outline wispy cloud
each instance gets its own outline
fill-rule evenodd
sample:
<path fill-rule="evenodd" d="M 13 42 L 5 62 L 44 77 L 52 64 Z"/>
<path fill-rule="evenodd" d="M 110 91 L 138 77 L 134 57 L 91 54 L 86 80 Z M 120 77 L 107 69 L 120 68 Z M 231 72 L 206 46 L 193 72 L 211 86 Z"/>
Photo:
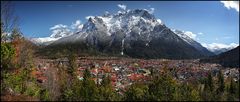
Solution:
<path fill-rule="evenodd" d="M 203 35 L 203 33 L 201 32 L 199 32 L 198 35 Z"/>
<path fill-rule="evenodd" d="M 184 34 L 193 39 L 196 39 L 196 36 L 198 36 L 190 31 L 185 31 Z"/>
<path fill-rule="evenodd" d="M 52 30 L 62 28 L 67 28 L 67 25 L 60 24 L 56 24 L 58 25 L 55 25 L 49 29 Z"/>
<path fill-rule="evenodd" d="M 67 25 L 60 24 L 56 24 L 58 25 L 55 25 L 49 29 L 53 32 L 52 33 L 50 37 L 53 38 L 58 38 L 63 37 L 69 35 L 73 34 L 72 33 L 70 29 L 69 29 Z"/>
<path fill-rule="evenodd" d="M 155 10 L 155 8 L 150 8 L 149 13 L 153 14 Z"/>
<path fill-rule="evenodd" d="M 71 28 L 74 30 L 78 31 L 82 30 L 83 25 L 80 20 L 76 20 L 76 22 L 74 23 L 72 23 Z"/>
<path fill-rule="evenodd" d="M 121 9 L 126 10 L 127 6 L 123 4 L 118 4 L 117 6 Z"/>
<path fill-rule="evenodd" d="M 238 13 L 239 11 L 239 1 L 219 1 L 224 4 L 224 7 L 228 8 L 226 9 L 231 9 L 232 8 L 236 10 Z"/>
<path fill-rule="evenodd" d="M 52 38 L 59 38 L 71 35 L 77 32 L 82 30 L 83 24 L 82 25 L 81 20 L 77 20 L 70 26 L 69 26 L 61 24 L 54 25 L 54 26 L 49 29 L 53 32 L 52 33 L 50 36 Z"/>
<path fill-rule="evenodd" d="M 197 34 L 194 33 L 190 31 L 187 31 L 175 29 L 170 29 L 177 34 L 183 34 L 194 40 L 199 40 L 199 38 L 197 38 Z"/>

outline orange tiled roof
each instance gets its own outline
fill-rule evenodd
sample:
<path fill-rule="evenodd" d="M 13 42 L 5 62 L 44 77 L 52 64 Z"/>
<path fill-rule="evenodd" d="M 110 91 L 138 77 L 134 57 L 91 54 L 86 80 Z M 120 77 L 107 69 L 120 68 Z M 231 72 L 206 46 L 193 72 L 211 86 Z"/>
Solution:
<path fill-rule="evenodd" d="M 32 75 L 35 77 L 38 76 L 42 75 L 43 73 L 39 71 L 32 71 L 31 74 Z"/>
<path fill-rule="evenodd" d="M 141 74 L 131 74 L 128 78 L 134 81 L 139 80 L 144 78 L 145 77 Z"/>

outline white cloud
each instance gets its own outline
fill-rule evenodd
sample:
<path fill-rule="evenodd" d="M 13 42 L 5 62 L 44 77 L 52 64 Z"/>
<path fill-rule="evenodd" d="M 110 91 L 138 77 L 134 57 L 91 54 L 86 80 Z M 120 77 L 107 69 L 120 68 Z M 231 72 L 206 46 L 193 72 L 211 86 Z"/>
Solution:
<path fill-rule="evenodd" d="M 71 28 L 76 31 L 81 31 L 83 26 L 83 23 L 82 25 L 80 20 L 76 20 L 76 22 L 74 23 L 72 23 Z"/>
<path fill-rule="evenodd" d="M 87 16 L 84 18 L 88 20 L 90 18 L 94 18 L 94 16 Z"/>
<path fill-rule="evenodd" d="M 71 35 L 72 33 L 68 27 L 67 25 L 59 24 L 58 24 L 54 26 L 49 29 L 53 32 L 52 33 L 50 37 L 53 38 L 57 38 L 64 37 L 68 35 Z"/>
<path fill-rule="evenodd" d="M 197 38 L 197 34 L 192 33 L 194 32 L 181 30 L 175 29 L 171 29 L 172 31 L 178 35 L 183 36 L 181 35 L 186 36 L 194 40 L 199 40 L 201 39 Z M 184 36 L 184 38 L 185 38 L 185 37 Z"/>
<path fill-rule="evenodd" d="M 156 8 L 150 8 L 149 13 L 152 14 L 154 13 L 155 9 Z"/>
<path fill-rule="evenodd" d="M 121 4 L 116 5 L 121 9 L 126 10 L 126 7 L 128 6 Z"/>
<path fill-rule="evenodd" d="M 198 35 L 203 35 L 203 33 L 201 32 L 199 32 Z"/>
<path fill-rule="evenodd" d="M 193 32 L 188 31 L 184 31 L 184 34 L 193 39 L 197 39 L 196 38 L 197 35 L 192 33 Z"/>
<path fill-rule="evenodd" d="M 157 23 L 158 21 L 161 25 L 162 23 L 161 19 L 157 19 Z"/>
<path fill-rule="evenodd" d="M 59 24 L 58 24 L 54 26 L 49 29 L 52 30 L 60 28 L 67 28 L 67 25 Z"/>
<path fill-rule="evenodd" d="M 235 43 L 228 44 L 230 45 L 219 43 L 212 43 L 210 44 L 202 43 L 202 46 L 206 47 L 207 49 L 213 52 L 221 49 L 228 49 L 229 50 L 234 48 L 240 45 Z"/>
<path fill-rule="evenodd" d="M 66 25 L 60 24 L 55 25 L 49 29 L 53 32 L 52 33 L 50 36 L 50 38 L 59 38 L 68 36 L 73 34 L 77 32 L 82 30 L 83 24 L 82 25 L 81 20 L 76 20 L 70 27 Z M 91 16 L 90 16 L 88 17 L 93 17 Z"/>
<path fill-rule="evenodd" d="M 121 11 L 116 12 L 119 14 L 123 12 Z"/>
<path fill-rule="evenodd" d="M 239 1 L 219 1 L 224 4 L 224 7 L 228 8 L 226 9 L 231 9 L 232 8 L 236 10 L 238 13 L 239 11 Z"/>

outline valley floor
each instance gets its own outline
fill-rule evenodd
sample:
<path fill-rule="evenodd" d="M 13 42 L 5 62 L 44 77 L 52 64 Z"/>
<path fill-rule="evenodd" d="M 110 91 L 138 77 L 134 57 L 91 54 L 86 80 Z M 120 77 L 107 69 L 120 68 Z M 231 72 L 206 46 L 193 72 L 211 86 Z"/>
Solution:
<path fill-rule="evenodd" d="M 219 64 L 205 63 L 200 63 L 198 59 L 188 60 L 179 60 L 157 59 L 148 60 L 140 59 L 123 58 L 113 57 L 79 57 L 77 60 L 77 68 L 75 71 L 76 75 L 81 81 L 83 78 L 83 73 L 86 68 L 90 69 L 91 74 L 96 84 L 100 84 L 104 75 L 107 74 L 111 76 L 111 83 L 113 87 L 115 87 L 116 91 L 125 90 L 125 87 L 130 85 L 136 82 L 146 82 L 151 81 L 151 73 L 159 73 L 160 76 L 164 68 L 170 69 L 170 73 L 177 81 L 182 82 L 193 82 L 202 78 L 208 77 L 207 76 L 210 72 L 213 76 L 217 76 L 218 71 L 221 71 L 223 73 L 225 80 L 229 77 L 233 77 L 235 81 L 239 80 L 239 68 L 229 68 L 223 67 Z M 57 80 L 57 74 L 58 68 L 68 68 L 68 60 L 63 58 L 61 59 L 38 59 L 35 65 L 38 65 L 37 70 L 43 75 L 38 77 L 40 81 L 44 83 L 48 83 L 49 79 L 48 78 Z M 56 82 L 51 82 L 52 84 Z"/>
<path fill-rule="evenodd" d="M 235 81 L 239 81 L 239 68 L 229 68 L 223 67 L 218 64 L 204 63 L 200 63 L 199 59 L 187 60 L 179 60 L 157 59 L 153 59 L 149 60 L 139 59 L 126 58 L 114 57 L 77 57 L 76 62 L 76 68 L 74 69 L 73 76 L 79 80 L 84 80 L 84 72 L 87 68 L 90 72 L 91 76 L 91 80 L 93 80 L 97 86 L 101 85 L 103 81 L 104 76 L 110 76 L 110 84 L 116 93 L 123 96 L 130 86 L 134 85 L 136 83 L 144 83 L 144 84 L 153 82 L 153 75 L 158 75 L 160 76 L 164 74 L 164 70 L 168 70 L 170 75 L 173 76 L 173 80 L 179 83 L 196 83 L 200 80 L 204 78 L 208 77 L 210 72 L 213 76 L 213 80 L 216 80 L 217 75 L 220 70 L 222 72 L 225 80 L 231 77 Z M 72 80 L 67 74 L 64 74 L 64 70 L 69 70 L 69 62 L 67 58 L 52 59 L 34 58 L 34 66 L 31 70 L 30 74 L 36 81 L 34 82 L 48 91 L 50 96 L 51 100 L 59 100 L 62 94 L 61 91 L 62 84 L 66 85 L 68 88 Z M 24 95 L 14 95 L 9 93 L 1 95 L 1 100 L 8 101 L 17 101 L 21 100 L 25 101 L 36 100 L 40 100 L 37 98 Z M 28 82 L 26 83 L 31 85 L 34 83 Z M 63 83 L 63 79 L 68 81 L 64 82 Z"/>

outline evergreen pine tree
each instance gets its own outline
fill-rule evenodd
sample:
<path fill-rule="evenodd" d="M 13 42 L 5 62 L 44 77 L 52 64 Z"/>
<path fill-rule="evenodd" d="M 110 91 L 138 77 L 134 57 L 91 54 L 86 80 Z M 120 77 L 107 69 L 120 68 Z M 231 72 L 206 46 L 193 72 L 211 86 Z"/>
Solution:
<path fill-rule="evenodd" d="M 224 79 L 223 75 L 221 71 L 219 71 L 218 78 L 218 84 L 217 93 L 223 93 L 224 91 L 224 87 L 225 87 L 224 83 Z"/>

